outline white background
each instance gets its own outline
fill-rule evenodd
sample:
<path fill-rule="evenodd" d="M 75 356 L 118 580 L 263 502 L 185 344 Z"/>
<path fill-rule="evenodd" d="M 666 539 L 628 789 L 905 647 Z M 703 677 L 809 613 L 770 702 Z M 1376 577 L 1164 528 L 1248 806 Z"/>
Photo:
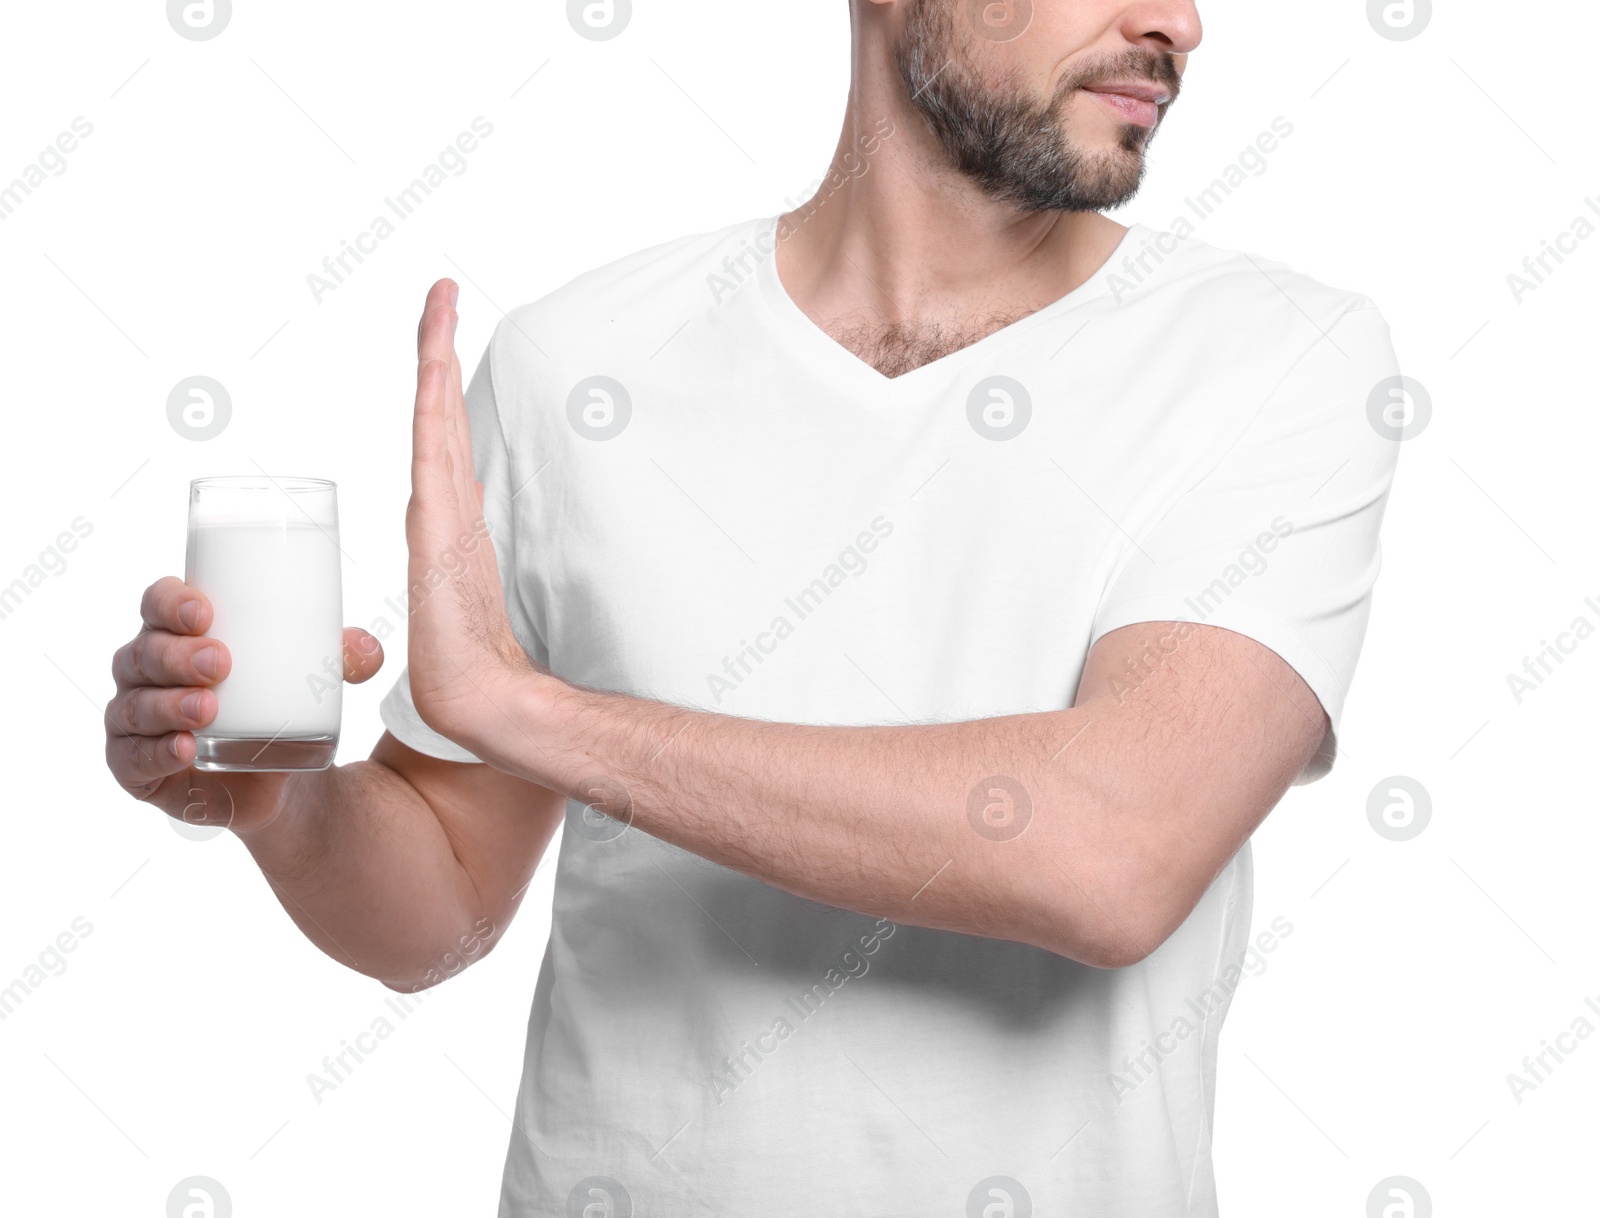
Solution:
<path fill-rule="evenodd" d="M 8 825 L 0 872 L 0 988 L 81 916 L 94 930 L 0 1025 L 0 1132 L 8 1212 L 159 1215 L 180 1177 L 214 1176 L 245 1215 L 492 1214 L 551 899 L 548 863 L 495 955 L 439 989 L 337 1090 L 314 1102 L 305 1077 L 381 1014 L 389 991 L 324 957 L 298 934 L 236 839 L 190 840 L 120 792 L 103 769 L 101 719 L 112 651 L 134 632 L 141 588 L 181 568 L 187 479 L 263 469 L 339 480 L 349 622 L 367 625 L 402 586 L 415 318 L 428 283 L 444 274 L 462 282 L 460 348 L 470 370 L 503 308 L 541 296 L 586 268 L 670 237 L 782 210 L 807 195 L 833 149 L 848 74 L 846 6 L 642 1 L 616 41 L 578 38 L 559 3 L 240 3 L 215 41 L 182 40 L 154 0 L 6 6 L 0 93 L 0 184 L 11 180 L 80 115 L 94 131 L 0 226 L 6 472 L 0 584 L 9 583 L 80 515 L 94 532 L 1 626 Z M 1380 39 L 1356 0 L 1203 4 L 1208 29 L 1138 199 L 1118 217 L 1163 227 L 1280 114 L 1295 126 L 1268 163 L 1199 228 L 1204 240 L 1277 259 L 1375 299 L 1390 320 L 1404 370 L 1432 393 L 1432 423 L 1403 449 L 1370 631 L 1331 777 L 1290 793 L 1257 836 L 1256 926 L 1287 916 L 1295 931 L 1238 994 L 1222 1042 L 1215 1151 L 1224 1214 L 1362 1215 L 1377 1180 L 1402 1173 L 1424 1183 L 1439 1214 L 1600 1213 L 1578 1167 L 1595 1149 L 1600 1035 L 1517 1104 L 1505 1077 L 1600 998 L 1592 856 L 1599 836 L 1588 775 L 1600 641 L 1589 640 L 1519 706 L 1505 678 L 1600 595 L 1591 528 L 1596 405 L 1591 362 L 1600 240 L 1587 241 L 1519 304 L 1505 278 L 1600 196 L 1587 63 L 1600 31 L 1593 5 L 1444 4 L 1415 41 Z M 480 114 L 495 133 L 345 284 L 317 303 L 305 280 Z M 1414 841 L 1386 841 L 1367 823 L 1368 792 L 1390 775 L 1412 776 L 1432 794 L 1433 820 Z M 197 444 L 167 424 L 167 391 L 197 373 L 229 388 L 234 417 L 219 438 Z M 389 672 L 347 695 L 341 761 L 366 755 L 403 643 L 394 638 Z"/>

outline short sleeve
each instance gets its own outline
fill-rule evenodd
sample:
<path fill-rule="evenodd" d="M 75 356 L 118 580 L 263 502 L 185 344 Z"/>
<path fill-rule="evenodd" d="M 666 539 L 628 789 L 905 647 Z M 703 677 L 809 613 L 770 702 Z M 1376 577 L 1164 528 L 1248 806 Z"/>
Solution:
<path fill-rule="evenodd" d="M 1380 382 L 1399 373 L 1388 326 L 1370 303 L 1340 315 L 1295 362 L 1240 434 L 1152 526 L 1109 586 L 1097 612 L 1091 642 L 1120 627 L 1146 621 L 1187 621 L 1217 626 L 1251 637 L 1274 651 L 1298 672 L 1323 706 L 1331 723 L 1320 748 L 1295 781 L 1301 785 L 1326 775 L 1336 755 L 1336 731 L 1364 637 L 1380 561 L 1379 531 L 1396 465 L 1399 442 L 1381 434 L 1369 419 L 1368 402 Z"/>
<path fill-rule="evenodd" d="M 532 626 L 521 596 L 516 539 L 514 500 L 521 485 L 501 415 L 495 379 L 495 352 L 497 329 L 464 393 L 476 478 L 484 485 L 484 514 L 505 593 L 506 604 L 513 631 L 530 657 L 540 664 L 548 664 L 548 651 Z M 380 717 L 385 726 L 398 740 L 419 752 L 441 759 L 470 763 L 482 760 L 427 726 L 413 703 L 407 673 L 404 669 L 379 706 Z"/>

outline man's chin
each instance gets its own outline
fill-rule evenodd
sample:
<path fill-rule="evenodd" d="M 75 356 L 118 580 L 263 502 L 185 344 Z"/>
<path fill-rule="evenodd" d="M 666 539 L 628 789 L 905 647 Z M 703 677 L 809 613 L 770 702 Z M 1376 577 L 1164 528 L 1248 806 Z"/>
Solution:
<path fill-rule="evenodd" d="M 1073 192 L 1075 206 L 1070 210 L 1087 211 L 1103 211 L 1123 206 L 1135 196 L 1142 182 L 1144 159 L 1138 154 L 1112 148 L 1100 157 L 1091 157 L 1080 163 Z"/>
<path fill-rule="evenodd" d="M 1124 172 L 1136 175 L 1142 171 L 1145 157 L 1145 148 L 1148 136 L 1145 130 L 1134 128 L 1122 138 L 1094 144 L 1080 144 L 1076 145 L 1082 163 L 1104 173 Z"/>
<path fill-rule="evenodd" d="M 1106 190 L 1115 191 L 1122 186 L 1133 188 L 1141 180 L 1145 166 L 1144 140 L 1141 136 L 1136 144 L 1111 142 L 1100 146 L 1079 146 L 1077 159 L 1080 177 L 1103 184 Z"/>

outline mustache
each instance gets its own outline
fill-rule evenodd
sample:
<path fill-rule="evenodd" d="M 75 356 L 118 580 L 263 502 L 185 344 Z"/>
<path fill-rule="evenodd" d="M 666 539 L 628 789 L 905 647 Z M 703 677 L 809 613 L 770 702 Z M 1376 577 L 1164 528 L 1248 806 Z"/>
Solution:
<path fill-rule="evenodd" d="M 1163 109 L 1177 99 L 1181 86 L 1181 78 L 1174 56 L 1140 48 L 1130 48 L 1122 52 L 1099 57 L 1076 66 L 1064 77 L 1057 89 L 1057 100 L 1063 98 L 1072 91 L 1080 88 L 1130 79 L 1149 82 L 1164 88 L 1169 98 Z"/>

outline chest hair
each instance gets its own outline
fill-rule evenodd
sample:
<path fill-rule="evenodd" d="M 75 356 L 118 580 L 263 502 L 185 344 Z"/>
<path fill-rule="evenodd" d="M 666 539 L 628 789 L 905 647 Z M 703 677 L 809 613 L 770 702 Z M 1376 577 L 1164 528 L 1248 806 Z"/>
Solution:
<path fill-rule="evenodd" d="M 849 319 L 831 321 L 825 329 L 842 346 L 886 377 L 895 378 L 967 347 L 1028 315 L 1027 310 L 1016 313 L 997 312 L 982 317 L 946 322 L 865 322 Z"/>

